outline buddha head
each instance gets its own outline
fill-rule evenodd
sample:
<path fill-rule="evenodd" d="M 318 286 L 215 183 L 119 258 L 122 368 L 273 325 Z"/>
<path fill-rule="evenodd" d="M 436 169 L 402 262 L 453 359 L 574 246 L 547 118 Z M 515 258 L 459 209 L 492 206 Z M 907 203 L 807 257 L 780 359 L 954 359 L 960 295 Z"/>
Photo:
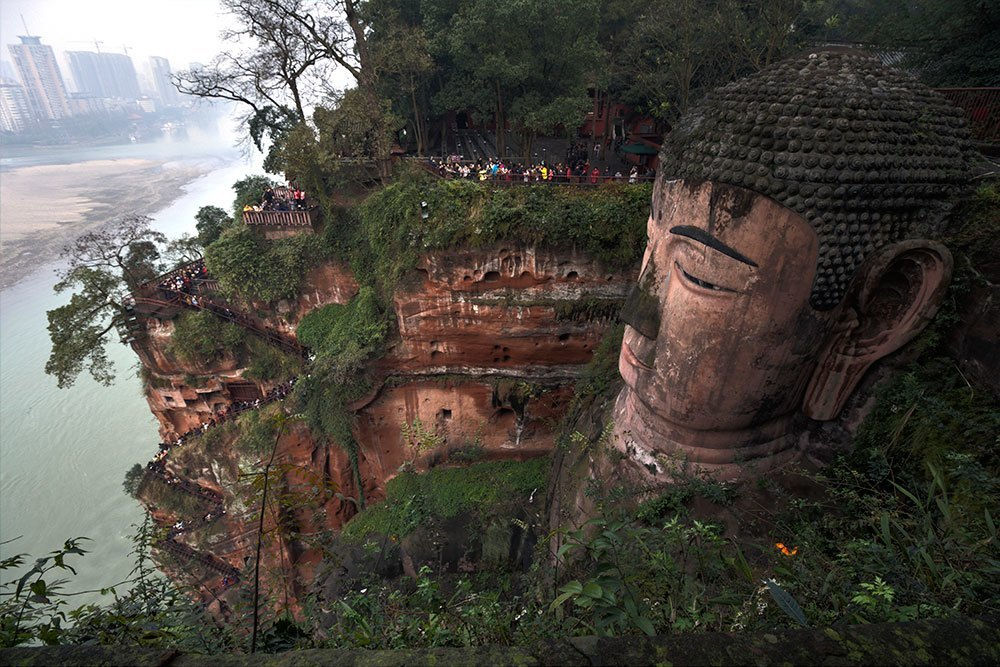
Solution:
<path fill-rule="evenodd" d="M 811 422 L 836 419 L 869 366 L 912 340 L 935 314 L 951 275 L 951 255 L 935 238 L 969 175 L 970 145 L 961 112 L 910 77 L 856 51 L 823 51 L 782 62 L 713 92 L 674 127 L 664 145 L 648 223 L 648 241 L 639 278 L 622 313 L 626 324 L 619 365 L 625 386 L 614 407 L 614 442 L 630 466 L 647 482 L 669 482 L 673 462 L 684 462 L 731 478 L 754 474 L 788 461 Z"/>

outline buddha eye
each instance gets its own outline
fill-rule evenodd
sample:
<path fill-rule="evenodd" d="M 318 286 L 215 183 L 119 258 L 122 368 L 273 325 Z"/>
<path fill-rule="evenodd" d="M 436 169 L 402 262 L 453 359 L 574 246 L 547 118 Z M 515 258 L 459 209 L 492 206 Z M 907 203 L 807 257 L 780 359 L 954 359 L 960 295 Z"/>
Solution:
<path fill-rule="evenodd" d="M 709 290 L 735 293 L 736 290 L 729 288 L 720 286 L 701 279 L 689 273 L 675 261 L 675 265 L 685 279 L 695 285 Z"/>

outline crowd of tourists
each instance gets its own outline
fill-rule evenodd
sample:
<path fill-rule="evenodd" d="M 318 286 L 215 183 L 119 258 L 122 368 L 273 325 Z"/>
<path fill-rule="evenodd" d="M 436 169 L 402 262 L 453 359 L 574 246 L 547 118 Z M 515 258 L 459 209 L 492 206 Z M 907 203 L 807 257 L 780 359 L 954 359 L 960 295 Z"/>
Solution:
<path fill-rule="evenodd" d="M 245 204 L 243 211 L 294 211 L 307 209 L 307 194 L 296 186 L 269 188 L 263 194 L 261 203 L 257 205 Z"/>
<path fill-rule="evenodd" d="M 208 272 L 203 260 L 200 260 L 184 266 L 162 277 L 157 287 L 168 292 L 174 292 L 193 293 L 197 288 L 200 283 L 208 278 Z"/>
<path fill-rule="evenodd" d="M 469 162 L 460 160 L 457 156 L 451 156 L 445 160 L 432 160 L 432 164 L 441 177 L 453 179 L 457 178 L 480 181 L 501 181 L 513 183 L 567 183 L 596 185 L 609 182 L 623 182 L 634 183 L 651 179 L 651 175 L 647 174 L 638 166 L 632 166 L 626 175 L 621 169 L 613 169 L 607 165 L 603 169 L 584 160 L 568 163 L 549 164 L 544 161 L 534 165 L 497 158 L 489 161 Z"/>

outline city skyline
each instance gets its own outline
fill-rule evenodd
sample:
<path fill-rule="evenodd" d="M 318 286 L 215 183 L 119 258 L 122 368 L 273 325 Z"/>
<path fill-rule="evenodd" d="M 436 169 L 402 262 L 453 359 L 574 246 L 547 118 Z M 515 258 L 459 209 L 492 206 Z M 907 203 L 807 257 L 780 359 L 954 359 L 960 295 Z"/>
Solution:
<path fill-rule="evenodd" d="M 160 56 L 149 56 L 144 83 L 140 85 L 134 62 L 130 55 L 103 52 L 73 51 L 64 52 L 61 66 L 52 47 L 38 35 L 19 35 L 20 44 L 9 44 L 7 48 L 14 66 L 5 66 L 0 84 L 0 131 L 19 132 L 31 126 L 74 116 L 105 112 L 113 109 L 152 112 L 161 107 L 178 106 L 182 98 L 171 83 L 171 69 L 168 59 Z M 65 81 L 71 81 L 73 85 L 68 87 Z M 15 77 L 8 70 L 16 70 Z"/>
<path fill-rule="evenodd" d="M 73 0 L 0 0 L 0 42 L 4 47 L 0 60 L 9 61 L 6 45 L 19 43 L 18 36 L 27 34 L 39 36 L 60 55 L 67 51 L 96 51 L 129 55 L 136 64 L 146 62 L 151 55 L 169 58 L 174 70 L 184 69 L 192 62 L 209 62 L 225 45 L 218 34 L 231 27 L 229 17 L 223 13 L 216 0 L 174 0 L 170 3 L 151 2 L 147 0 L 101 0 L 82 4 Z"/>

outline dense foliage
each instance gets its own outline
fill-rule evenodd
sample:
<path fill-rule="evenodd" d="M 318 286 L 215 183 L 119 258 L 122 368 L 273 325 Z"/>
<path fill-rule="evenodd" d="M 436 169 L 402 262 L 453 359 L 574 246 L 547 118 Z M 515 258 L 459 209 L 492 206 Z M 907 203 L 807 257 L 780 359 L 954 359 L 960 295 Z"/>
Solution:
<path fill-rule="evenodd" d="M 223 229 L 233 223 L 233 219 L 221 208 L 214 206 L 202 206 L 195 215 L 197 235 L 197 241 L 202 248 L 206 247 L 219 238 Z"/>
<path fill-rule="evenodd" d="M 231 647 L 232 635 L 212 622 L 203 608 L 190 600 L 188 593 L 155 572 L 149 553 L 150 544 L 157 538 L 158 530 L 148 516 L 136 527 L 132 537 L 134 566 L 125 581 L 111 583 L 99 591 L 66 590 L 75 571 L 76 559 L 86 555 L 87 538 L 68 539 L 62 547 L 34 560 L 34 564 L 13 581 L 0 584 L 0 647 L 39 644 L 97 644 L 171 646 L 199 652 L 217 652 Z M 0 560 L 0 571 L 4 576 L 27 563 L 28 554 L 18 554 Z M 98 594 L 109 601 L 102 604 L 91 603 L 73 606 L 76 596 L 85 593 Z"/>
<path fill-rule="evenodd" d="M 316 236 L 302 235 L 270 242 L 264 240 L 259 233 L 244 225 L 238 225 L 226 229 L 217 240 L 206 249 L 205 260 L 210 273 L 219 280 L 221 290 L 228 295 L 237 295 L 245 299 L 272 302 L 297 296 L 306 271 L 317 263 L 324 255 Z"/>
<path fill-rule="evenodd" d="M 464 513 L 472 513 L 478 525 L 485 525 L 498 516 L 512 514 L 530 495 L 544 491 L 551 462 L 548 458 L 537 458 L 524 462 L 507 461 L 476 463 L 464 468 L 435 468 L 423 474 L 405 472 L 391 479 L 386 486 L 386 500 L 370 507 L 346 525 L 343 534 L 347 539 L 359 539 L 374 534 L 400 539 L 421 526 L 427 527 L 437 521 L 452 518 Z"/>
<path fill-rule="evenodd" d="M 430 179 L 411 174 L 370 195 L 359 207 L 359 233 L 366 247 L 360 247 L 351 255 L 352 267 L 360 280 L 368 280 L 390 293 L 404 272 L 414 266 L 420 253 L 453 247 L 481 248 L 501 243 L 521 243 L 560 249 L 575 248 L 612 269 L 624 269 L 638 263 L 645 240 L 645 225 L 651 189 L 648 185 L 609 185 L 594 189 L 531 187 L 499 189 L 468 181 Z M 427 220 L 422 218 L 423 201 L 426 205 Z"/>
<path fill-rule="evenodd" d="M 242 328 L 224 321 L 209 311 L 183 311 L 174 321 L 174 329 L 171 335 L 169 347 L 170 351 L 185 361 L 201 364 L 209 364 L 219 361 L 227 354 L 238 355 L 242 353 L 249 334 Z"/>
<path fill-rule="evenodd" d="M 201 366 L 211 366 L 229 356 L 238 362 L 246 364 L 245 377 L 264 382 L 283 380 L 298 374 L 302 361 L 249 333 L 244 329 L 221 319 L 208 310 L 181 312 L 175 319 L 168 350 L 184 361 Z M 197 378 L 192 378 L 187 383 L 197 385 Z"/>
<path fill-rule="evenodd" d="M 307 422 L 321 440 L 330 439 L 349 453 L 356 478 L 360 481 L 357 459 L 357 445 L 352 432 L 352 418 L 347 407 L 350 402 L 360 399 L 373 386 L 365 363 L 380 352 L 389 327 L 387 315 L 370 287 L 363 287 L 348 305 L 330 304 L 314 311 L 304 317 L 297 330 L 298 339 L 313 349 L 316 355 L 309 376 L 302 379 L 296 389 L 296 399 Z"/>

